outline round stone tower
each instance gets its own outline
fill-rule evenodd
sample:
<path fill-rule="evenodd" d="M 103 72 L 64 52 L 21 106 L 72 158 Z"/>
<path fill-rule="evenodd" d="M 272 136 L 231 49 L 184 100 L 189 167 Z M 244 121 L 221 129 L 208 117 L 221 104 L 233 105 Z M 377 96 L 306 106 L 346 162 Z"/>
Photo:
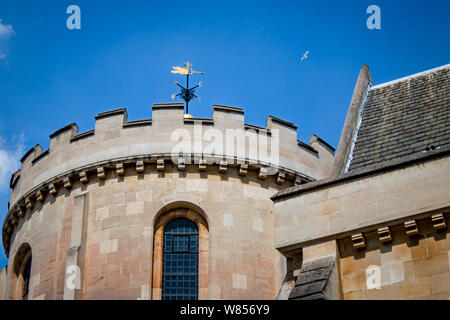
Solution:
<path fill-rule="evenodd" d="M 3 225 L 2 240 L 9 262 L 7 270 L 7 297 L 14 299 L 276 299 L 286 272 L 286 259 L 275 249 L 273 205 L 270 197 L 280 190 L 294 185 L 324 178 L 329 175 L 333 160 L 334 149 L 314 134 L 307 145 L 297 140 L 297 128 L 291 123 L 269 115 L 265 129 L 245 124 L 243 109 L 214 105 L 212 119 L 184 118 L 184 104 L 158 104 L 153 106 L 152 120 L 127 121 L 126 109 L 120 109 L 102 113 L 97 116 L 94 130 L 79 134 L 77 124 L 71 124 L 50 135 L 50 147 L 45 152 L 38 144 L 23 156 L 21 169 L 12 175 L 9 211 Z"/>

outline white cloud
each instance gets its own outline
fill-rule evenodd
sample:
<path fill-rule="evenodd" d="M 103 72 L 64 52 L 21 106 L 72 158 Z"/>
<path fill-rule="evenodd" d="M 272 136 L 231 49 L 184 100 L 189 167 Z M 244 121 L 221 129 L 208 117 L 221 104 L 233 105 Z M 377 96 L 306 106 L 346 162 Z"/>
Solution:
<path fill-rule="evenodd" d="M 12 26 L 13 25 L 6 25 L 2 23 L 2 19 L 0 19 L 0 39 L 7 39 L 11 37 L 11 36 L 15 34 L 14 30 Z"/>
<path fill-rule="evenodd" d="M 11 174 L 15 172 L 20 166 L 20 160 L 24 153 L 24 138 L 22 134 L 18 137 L 13 137 L 8 144 L 8 140 L 0 136 L 0 192 L 8 190 Z"/>
<path fill-rule="evenodd" d="M 7 57 L 8 50 L 7 45 L 8 39 L 13 35 L 15 35 L 14 29 L 13 29 L 12 25 L 3 24 L 1 18 L 0 20 L 0 61 L 6 59 Z"/>

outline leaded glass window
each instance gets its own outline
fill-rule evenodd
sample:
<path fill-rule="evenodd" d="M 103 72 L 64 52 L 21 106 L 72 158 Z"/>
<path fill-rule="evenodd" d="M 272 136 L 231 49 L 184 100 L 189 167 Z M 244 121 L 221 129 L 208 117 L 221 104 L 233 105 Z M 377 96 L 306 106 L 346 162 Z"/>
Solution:
<path fill-rule="evenodd" d="M 198 300 L 198 247 L 199 235 L 198 230 L 195 224 L 189 220 L 185 219 L 175 219 L 166 225 L 164 230 L 163 247 L 163 266 L 162 289 L 162 300 Z"/>
<path fill-rule="evenodd" d="M 32 260 L 31 257 L 30 257 L 27 262 L 23 272 L 23 281 L 22 296 L 23 300 L 28 300 L 29 290 L 30 283 L 31 269 L 31 264 Z"/>

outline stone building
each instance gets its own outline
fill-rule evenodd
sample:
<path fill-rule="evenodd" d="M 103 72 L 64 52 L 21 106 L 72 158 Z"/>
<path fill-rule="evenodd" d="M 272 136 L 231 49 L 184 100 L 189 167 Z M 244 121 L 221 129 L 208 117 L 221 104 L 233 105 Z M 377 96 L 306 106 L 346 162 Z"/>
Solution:
<path fill-rule="evenodd" d="M 97 115 L 94 130 L 80 134 L 75 123 L 50 134 L 50 147 L 45 152 L 38 144 L 23 156 L 21 169 L 12 175 L 9 211 L 3 225 L 2 241 L 10 263 L 0 274 L 0 296 L 9 299 L 371 299 L 450 298 L 450 242 L 448 231 L 450 200 L 450 129 L 449 70 L 448 66 L 373 87 L 368 67 L 364 66 L 359 76 L 337 151 L 314 134 L 307 144 L 297 140 L 297 128 L 290 122 L 269 116 L 265 128 L 245 124 L 243 109 L 214 105 L 211 119 L 198 119 L 184 114 L 183 104 L 158 104 L 153 106 L 151 120 L 128 121 L 125 108 Z"/>

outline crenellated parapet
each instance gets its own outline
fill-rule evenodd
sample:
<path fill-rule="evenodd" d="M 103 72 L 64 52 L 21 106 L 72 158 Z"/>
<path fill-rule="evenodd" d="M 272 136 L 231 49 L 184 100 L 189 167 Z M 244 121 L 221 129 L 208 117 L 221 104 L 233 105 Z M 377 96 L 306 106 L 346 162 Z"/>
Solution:
<path fill-rule="evenodd" d="M 244 110 L 234 107 L 214 105 L 211 119 L 185 117 L 183 104 L 173 103 L 152 105 L 152 119 L 133 121 L 127 121 L 127 112 L 124 108 L 98 114 L 95 119 L 95 129 L 84 133 L 79 133 L 78 126 L 73 123 L 58 130 L 50 135 L 50 148 L 44 151 L 41 146 L 37 145 L 28 151 L 21 160 L 22 166 L 11 178 L 10 185 L 12 190 L 9 212 L 3 227 L 3 240 L 7 252 L 10 237 L 17 222 L 27 210 L 31 210 L 34 201 L 44 201 L 47 195 L 57 194 L 61 189 L 70 189 L 76 180 L 86 184 L 94 179 L 107 180 L 111 171 L 116 176 L 124 175 L 128 167 L 139 173 L 143 173 L 146 167 L 150 167 L 157 171 L 164 171 L 167 165 L 173 165 L 180 171 L 185 171 L 187 166 L 195 166 L 200 171 L 206 171 L 207 167 L 212 166 L 217 169 L 218 174 L 226 175 L 230 168 L 235 168 L 242 177 L 254 170 L 258 179 L 273 179 L 278 185 L 288 181 L 293 185 L 321 179 L 328 176 L 334 159 L 334 149 L 314 134 L 308 144 L 298 140 L 296 125 L 270 115 L 267 119 L 266 128 L 245 124 Z"/>

